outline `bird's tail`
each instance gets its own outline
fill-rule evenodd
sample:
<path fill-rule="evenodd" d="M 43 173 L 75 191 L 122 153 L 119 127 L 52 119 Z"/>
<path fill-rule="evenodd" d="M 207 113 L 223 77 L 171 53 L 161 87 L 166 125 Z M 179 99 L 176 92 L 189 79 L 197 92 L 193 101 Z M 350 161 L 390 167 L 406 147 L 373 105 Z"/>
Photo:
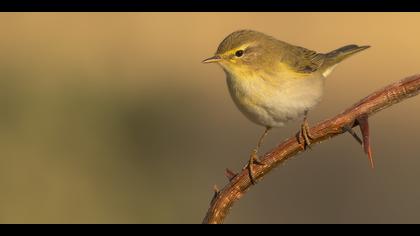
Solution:
<path fill-rule="evenodd" d="M 347 45 L 332 51 L 326 54 L 325 55 L 325 64 L 328 68 L 329 67 L 333 66 L 354 54 L 364 50 L 370 47 L 371 46 L 369 46 L 348 45 Z"/>
<path fill-rule="evenodd" d="M 325 57 L 323 65 L 322 73 L 324 77 L 327 77 L 332 71 L 338 63 L 351 56 L 370 47 L 370 46 L 347 45 L 332 51 L 328 53 L 324 54 Z"/>

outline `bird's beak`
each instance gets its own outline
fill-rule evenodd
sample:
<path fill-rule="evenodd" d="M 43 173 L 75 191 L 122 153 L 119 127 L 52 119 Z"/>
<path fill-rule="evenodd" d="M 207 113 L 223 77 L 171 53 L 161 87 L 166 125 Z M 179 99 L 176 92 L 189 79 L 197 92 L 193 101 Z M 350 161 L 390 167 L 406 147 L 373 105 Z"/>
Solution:
<path fill-rule="evenodd" d="M 215 56 L 208 58 L 202 61 L 202 63 L 213 63 L 218 62 L 222 59 L 219 55 L 215 55 Z"/>

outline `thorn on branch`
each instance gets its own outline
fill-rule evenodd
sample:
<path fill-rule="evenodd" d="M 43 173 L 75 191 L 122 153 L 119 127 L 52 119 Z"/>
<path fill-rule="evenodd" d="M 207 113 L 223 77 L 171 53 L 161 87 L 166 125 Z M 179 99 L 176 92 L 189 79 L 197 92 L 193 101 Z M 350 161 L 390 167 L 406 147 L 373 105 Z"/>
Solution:
<path fill-rule="evenodd" d="M 226 167 L 225 175 L 228 179 L 230 183 L 237 175 L 239 174 L 234 172 L 233 171 L 227 168 Z"/>
<path fill-rule="evenodd" d="M 216 186 L 218 185 L 214 185 L 213 187 L 215 195 L 218 195 L 220 191 L 218 187 Z"/>
<path fill-rule="evenodd" d="M 369 128 L 368 117 L 367 115 L 363 115 L 363 116 L 357 118 L 357 121 L 359 124 L 360 129 L 362 133 L 363 141 L 363 145 L 364 151 L 368 156 L 368 158 L 370 162 L 371 168 L 374 168 L 374 162 L 373 160 L 371 147 L 370 140 L 370 133 Z"/>
<path fill-rule="evenodd" d="M 216 199 L 220 192 L 219 187 L 218 189 L 217 185 L 215 185 L 213 186 L 214 194 L 213 196 L 210 204 L 213 204 L 214 200 Z"/>
<path fill-rule="evenodd" d="M 363 141 L 362 140 L 352 128 L 352 125 L 347 125 L 343 127 L 343 130 L 351 134 L 354 139 L 361 145 L 363 145 Z"/>

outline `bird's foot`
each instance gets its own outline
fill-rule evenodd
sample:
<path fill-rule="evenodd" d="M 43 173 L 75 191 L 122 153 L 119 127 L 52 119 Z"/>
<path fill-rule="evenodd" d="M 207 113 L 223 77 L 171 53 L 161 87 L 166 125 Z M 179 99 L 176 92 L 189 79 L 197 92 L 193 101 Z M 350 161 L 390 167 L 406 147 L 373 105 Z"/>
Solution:
<path fill-rule="evenodd" d="M 254 177 L 253 170 L 253 166 L 254 164 L 259 165 L 264 165 L 259 158 L 257 154 L 258 149 L 253 149 L 253 152 L 252 150 L 251 155 L 247 165 L 245 168 L 249 169 L 248 170 L 249 175 L 251 183 L 254 185 L 256 182 L 255 175 Z"/>
<path fill-rule="evenodd" d="M 310 132 L 308 123 L 305 118 L 303 123 L 301 124 L 301 128 L 299 132 L 298 139 L 298 140 L 302 147 L 302 149 L 306 150 L 306 148 L 310 148 L 311 150 L 311 140 L 315 139 L 314 138 Z M 302 140 L 304 141 L 301 141 Z"/>

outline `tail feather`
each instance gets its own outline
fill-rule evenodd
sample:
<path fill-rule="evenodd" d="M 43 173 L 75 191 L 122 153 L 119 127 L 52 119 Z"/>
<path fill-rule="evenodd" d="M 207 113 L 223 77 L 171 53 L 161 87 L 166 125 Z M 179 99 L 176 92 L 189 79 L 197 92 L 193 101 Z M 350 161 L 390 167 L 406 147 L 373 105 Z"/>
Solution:
<path fill-rule="evenodd" d="M 331 67 L 354 54 L 364 50 L 370 47 L 371 46 L 369 46 L 348 45 L 347 45 L 332 51 L 326 54 L 326 63 L 327 67 Z"/>
<path fill-rule="evenodd" d="M 347 45 L 347 46 L 342 47 L 325 54 L 324 55 L 324 59 L 323 68 L 321 69 L 322 73 L 323 76 L 326 77 L 330 74 L 338 63 L 354 54 L 364 50 L 370 47 L 370 46 Z"/>

